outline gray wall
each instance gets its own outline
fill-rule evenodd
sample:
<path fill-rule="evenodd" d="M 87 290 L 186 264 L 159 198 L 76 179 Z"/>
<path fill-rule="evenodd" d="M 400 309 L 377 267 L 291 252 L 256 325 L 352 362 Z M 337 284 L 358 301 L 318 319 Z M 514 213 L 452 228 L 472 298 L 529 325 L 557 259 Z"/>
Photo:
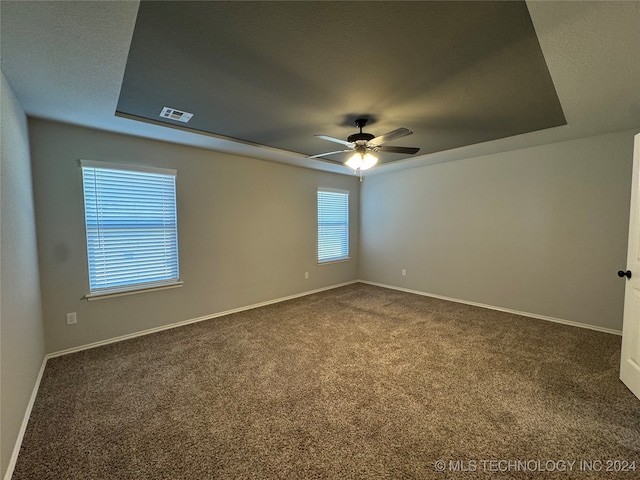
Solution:
<path fill-rule="evenodd" d="M 35 224 L 28 137 L 26 117 L 4 75 L 0 74 L 0 102 L 2 106 L 0 117 L 0 156 L 1 160 L 0 177 L 0 254 L 1 264 L 0 287 L 0 348 L 1 430 L 0 475 L 4 477 L 44 356 L 44 339 L 42 323 Z"/>
<path fill-rule="evenodd" d="M 367 177 L 361 191 L 361 279 L 438 295 L 618 330 L 622 327 L 624 284 L 616 275 L 616 271 L 625 266 L 628 224 L 633 141 L 633 132 L 629 131 L 565 142 Z M 407 268 L 407 277 L 400 276 L 402 268 Z"/>
<path fill-rule="evenodd" d="M 195 318 L 358 279 L 358 243 L 359 183 L 355 177 L 266 162 L 194 148 L 34 119 L 30 119 L 30 128 L 44 317 L 47 352 L 53 352 L 164 325 Z M 181 276 L 184 287 L 87 302 L 81 298 L 88 292 L 88 282 L 80 159 L 178 169 L 177 192 Z M 319 186 L 350 190 L 352 261 L 317 266 L 316 190 Z M 67 326 L 65 319 L 66 312 L 77 312 L 78 325 Z M 309 280 L 304 279 L 304 272 L 310 272 Z"/>

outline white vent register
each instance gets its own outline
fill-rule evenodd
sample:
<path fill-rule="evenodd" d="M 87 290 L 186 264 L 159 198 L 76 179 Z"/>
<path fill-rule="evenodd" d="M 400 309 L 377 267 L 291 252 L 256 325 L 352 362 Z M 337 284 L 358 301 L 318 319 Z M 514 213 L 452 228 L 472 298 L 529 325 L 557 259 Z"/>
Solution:
<path fill-rule="evenodd" d="M 160 114 L 161 117 L 186 123 L 192 118 L 193 114 L 188 112 L 181 111 L 173 108 L 168 107 L 164 107 Z"/>

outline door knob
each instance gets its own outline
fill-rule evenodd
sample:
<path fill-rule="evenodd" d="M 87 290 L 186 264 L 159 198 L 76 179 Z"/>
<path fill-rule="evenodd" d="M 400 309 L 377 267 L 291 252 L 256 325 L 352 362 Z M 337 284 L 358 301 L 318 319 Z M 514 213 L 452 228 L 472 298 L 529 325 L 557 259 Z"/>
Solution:
<path fill-rule="evenodd" d="M 620 270 L 619 272 L 618 270 L 618 276 L 622 278 L 623 277 L 627 277 L 627 279 L 630 279 L 632 276 L 632 272 L 629 270 L 624 271 Z"/>

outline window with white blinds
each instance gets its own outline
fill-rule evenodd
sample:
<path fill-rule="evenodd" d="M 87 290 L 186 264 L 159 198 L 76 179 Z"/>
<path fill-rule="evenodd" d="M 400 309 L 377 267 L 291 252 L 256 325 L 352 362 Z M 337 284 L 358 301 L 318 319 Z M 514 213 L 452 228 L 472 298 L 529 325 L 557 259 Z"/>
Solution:
<path fill-rule="evenodd" d="M 179 283 L 178 240 L 177 230 L 175 170 L 153 169 L 117 166 L 95 162 L 82 161 L 85 216 L 88 257 L 90 292 L 96 294 L 135 290 Z"/>
<path fill-rule="evenodd" d="M 321 263 L 342 260 L 349 258 L 349 192 L 345 191 L 325 189 L 319 189 L 317 193 L 318 223 L 318 262 Z"/>

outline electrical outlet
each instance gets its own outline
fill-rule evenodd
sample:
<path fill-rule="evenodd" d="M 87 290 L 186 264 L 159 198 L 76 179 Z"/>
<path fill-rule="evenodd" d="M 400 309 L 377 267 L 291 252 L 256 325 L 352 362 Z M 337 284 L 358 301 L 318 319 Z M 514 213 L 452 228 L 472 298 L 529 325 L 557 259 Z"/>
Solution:
<path fill-rule="evenodd" d="M 407 274 L 407 273 L 406 269 L 402 269 L 401 272 L 402 276 L 406 276 Z"/>
<path fill-rule="evenodd" d="M 309 272 L 305 272 L 304 277 L 305 279 L 309 279 Z"/>
<path fill-rule="evenodd" d="M 71 312 L 73 313 L 67 313 L 66 316 L 66 321 L 67 325 L 70 325 L 77 324 L 77 316 L 76 312 Z"/>

